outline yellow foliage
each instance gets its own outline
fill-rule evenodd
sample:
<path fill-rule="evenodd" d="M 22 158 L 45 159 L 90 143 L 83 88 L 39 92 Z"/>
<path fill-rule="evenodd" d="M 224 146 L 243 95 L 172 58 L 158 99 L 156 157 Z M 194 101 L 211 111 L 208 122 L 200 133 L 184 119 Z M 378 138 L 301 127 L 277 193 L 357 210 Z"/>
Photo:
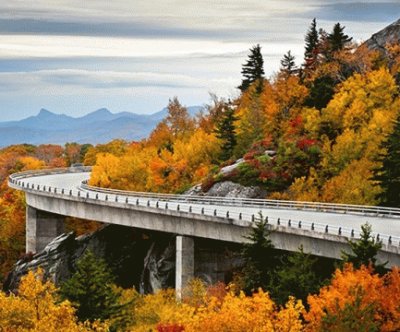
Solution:
<path fill-rule="evenodd" d="M 26 276 L 22 277 L 17 296 L 12 294 L 9 297 L 0 291 L 0 325 L 2 331 L 35 331 L 39 332 L 44 331 L 54 332 L 62 331 L 66 332 L 83 331 L 108 331 L 107 323 L 102 323 L 96 322 L 92 324 L 88 323 L 78 323 L 75 314 L 75 310 L 68 301 L 59 302 L 56 292 L 55 286 L 49 281 L 43 282 L 43 271 L 39 269 L 35 274 L 31 270 Z"/>
<path fill-rule="evenodd" d="M 300 314 L 303 309 L 302 303 L 291 298 L 285 308 L 278 310 L 268 294 L 260 290 L 249 297 L 245 296 L 243 292 L 237 295 L 230 291 L 221 302 L 216 297 L 211 297 L 205 305 L 199 307 L 196 313 L 191 320 L 184 325 L 186 331 L 198 331 L 202 330 L 211 332 L 228 331 L 236 332 L 253 331 L 261 332 L 264 331 L 287 331 L 294 332 L 303 330 Z"/>
<path fill-rule="evenodd" d="M 44 167 L 45 167 L 45 162 L 34 157 L 26 156 L 24 157 L 19 158 L 19 160 L 23 165 L 23 169 L 22 167 L 21 171 L 32 170 L 40 169 Z"/>
<path fill-rule="evenodd" d="M 376 197 L 381 191 L 380 187 L 378 187 L 376 181 L 372 181 L 373 171 L 377 164 L 365 158 L 358 160 L 354 160 L 349 164 L 336 176 L 328 180 L 322 188 L 322 200 L 328 202 L 367 205 L 373 205 L 377 204 Z"/>
<path fill-rule="evenodd" d="M 96 165 L 93 167 L 89 184 L 91 185 L 95 185 L 103 187 L 109 187 L 113 181 L 117 180 L 119 175 L 118 171 L 120 164 L 120 159 L 117 157 L 109 153 L 102 153 L 97 155 L 96 160 Z"/>
<path fill-rule="evenodd" d="M 167 290 L 162 290 L 154 294 L 149 294 L 141 298 L 136 304 L 133 315 L 134 315 L 134 324 L 126 329 L 129 331 L 141 332 L 156 331 L 157 324 L 161 322 L 166 323 L 175 323 L 182 322 L 184 323 L 191 318 L 195 310 L 194 307 L 178 302 L 176 298 L 175 292 L 172 288 Z"/>
<path fill-rule="evenodd" d="M 308 176 L 306 177 L 296 178 L 289 188 L 285 199 L 303 201 L 320 201 L 321 197 L 320 196 L 320 192 L 318 184 L 318 177 L 317 173 L 314 168 L 311 168 Z"/>
<path fill-rule="evenodd" d="M 394 106 L 394 98 L 397 87 L 394 80 L 390 73 L 384 68 L 367 73 L 366 75 L 356 74 L 341 84 L 339 90 L 323 112 L 323 119 L 332 123 L 338 128 L 346 129 L 352 129 L 356 130 L 362 126 L 367 124 L 372 116 L 373 112 L 378 109 L 384 109 L 388 117 L 393 119 L 397 110 Z"/>

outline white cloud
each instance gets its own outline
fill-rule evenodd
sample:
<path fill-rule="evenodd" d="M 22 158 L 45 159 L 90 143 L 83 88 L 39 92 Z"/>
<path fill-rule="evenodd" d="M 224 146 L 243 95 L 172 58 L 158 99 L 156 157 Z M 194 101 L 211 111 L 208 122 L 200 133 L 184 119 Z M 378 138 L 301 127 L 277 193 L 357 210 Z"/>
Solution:
<path fill-rule="evenodd" d="M 32 35 L 2 35 L 0 38 L 0 57 L 47 57 L 51 58 L 58 57 L 83 57 L 87 56 L 98 57 L 143 57 L 168 56 L 170 57 L 197 54 L 204 54 L 213 55 L 225 53 L 233 53 L 240 52 L 247 48 L 249 44 L 233 42 L 229 43 L 209 40 L 171 39 L 150 39 L 128 38 L 94 37 L 76 36 L 54 36 Z"/>
<path fill-rule="evenodd" d="M 106 92 L 118 95 L 129 94 L 136 90 L 154 88 L 158 90 L 163 89 L 190 89 L 195 90 L 197 89 L 215 91 L 220 93 L 229 91 L 235 82 L 234 78 L 218 79 L 208 79 L 175 74 L 164 74 L 148 72 L 127 72 L 105 71 L 93 71 L 73 69 L 57 69 L 55 70 L 44 70 L 29 72 L 6 72 L 0 73 L 0 93 L 8 95 L 13 94 L 18 95 L 22 93 L 28 94 L 33 94 L 45 96 L 49 93 L 53 95 L 66 95 L 71 94 L 75 95 L 100 94 Z"/>

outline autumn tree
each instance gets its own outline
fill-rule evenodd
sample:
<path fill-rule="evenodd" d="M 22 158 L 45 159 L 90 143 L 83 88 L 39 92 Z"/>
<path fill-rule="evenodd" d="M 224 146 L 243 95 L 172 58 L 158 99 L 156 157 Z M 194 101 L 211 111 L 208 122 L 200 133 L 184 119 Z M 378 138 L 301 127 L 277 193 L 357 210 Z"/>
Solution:
<path fill-rule="evenodd" d="M 211 92 L 210 96 L 212 101 L 203 108 L 197 116 L 198 127 L 208 133 L 214 132 L 216 128 L 216 125 L 220 122 L 221 118 L 225 111 L 228 105 L 229 105 L 233 102 L 227 101 L 223 98 L 221 98 Z"/>
<path fill-rule="evenodd" d="M 307 298 L 310 309 L 304 313 L 304 318 L 307 323 L 305 331 L 397 331 L 400 327 L 400 315 L 398 304 L 400 300 L 400 290 L 399 286 L 400 276 L 399 270 L 395 268 L 387 274 L 381 277 L 373 272 L 372 268 L 362 266 L 357 270 L 350 264 L 346 264 L 342 270 L 337 269 L 329 285 L 325 286 L 320 289 L 319 294 L 311 295 Z"/>
<path fill-rule="evenodd" d="M 237 119 L 236 123 L 237 143 L 234 151 L 234 155 L 240 156 L 246 153 L 253 143 L 263 139 L 265 133 L 266 121 L 266 113 L 264 108 L 262 94 L 261 95 L 257 93 L 257 89 L 255 85 L 251 85 L 246 92 L 243 93 L 235 111 L 235 115 Z M 265 82 L 265 89 L 269 84 Z"/>
<path fill-rule="evenodd" d="M 241 85 L 238 87 L 243 93 L 254 83 L 256 83 L 256 92 L 259 93 L 262 91 L 264 76 L 264 67 L 263 69 L 264 63 L 263 58 L 261 52 L 261 46 L 258 44 L 250 48 L 250 54 L 248 55 L 248 59 L 246 63 L 242 65 L 242 72 L 243 77 Z"/>
<path fill-rule="evenodd" d="M 375 239 L 372 235 L 372 226 L 367 223 L 361 226 L 360 240 L 353 241 L 349 241 L 348 243 L 352 252 L 351 253 L 343 252 L 342 254 L 342 258 L 345 263 L 351 263 L 356 268 L 360 268 L 362 265 L 367 266 L 372 266 L 376 271 L 381 273 L 385 271 L 385 265 L 388 263 L 378 264 L 377 261 L 377 256 L 378 252 L 382 247 L 382 242 Z"/>
<path fill-rule="evenodd" d="M 219 120 L 216 125 L 215 133 L 217 138 L 221 141 L 221 160 L 228 160 L 232 155 L 237 142 L 236 137 L 236 132 L 235 121 L 238 119 L 235 116 L 235 111 L 233 107 L 229 105 L 226 105 L 224 110 L 221 115 Z"/>
<path fill-rule="evenodd" d="M 92 324 L 87 322 L 83 323 L 78 323 L 75 314 L 75 310 L 71 305 L 69 301 L 61 301 L 57 293 L 57 289 L 52 282 L 44 280 L 44 274 L 40 268 L 37 272 L 29 271 L 27 275 L 22 277 L 18 290 L 17 295 L 12 294 L 8 295 L 0 291 L 0 326 L 2 331 L 68 331 L 72 332 L 95 331 L 103 332 L 108 330 L 108 324 L 96 322 Z"/>
<path fill-rule="evenodd" d="M 194 129 L 195 124 L 193 120 L 190 116 L 188 112 L 186 107 L 182 106 L 177 97 L 173 97 L 175 98 L 169 100 L 169 103 L 167 107 L 168 113 L 165 119 L 165 123 L 166 123 L 174 138 L 182 138 L 186 137 L 192 133 Z"/>
<path fill-rule="evenodd" d="M 87 320 L 92 321 L 99 320 L 104 321 L 116 316 L 121 309 L 120 300 L 120 293 L 115 291 L 113 284 L 114 279 L 108 267 L 103 259 L 96 258 L 94 254 L 88 249 L 77 263 L 76 271 L 71 278 L 62 284 L 60 292 L 63 299 L 68 299 L 76 309 L 79 320 L 83 321 Z"/>

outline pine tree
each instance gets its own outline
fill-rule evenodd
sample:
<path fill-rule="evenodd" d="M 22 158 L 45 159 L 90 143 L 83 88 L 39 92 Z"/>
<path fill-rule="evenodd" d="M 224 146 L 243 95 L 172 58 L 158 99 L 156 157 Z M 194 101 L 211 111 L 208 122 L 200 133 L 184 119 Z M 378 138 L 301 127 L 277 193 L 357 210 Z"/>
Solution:
<path fill-rule="evenodd" d="M 261 52 L 261 48 L 259 44 L 252 47 L 246 63 L 242 65 L 242 70 L 241 72 L 243 76 L 242 83 L 238 88 L 243 92 L 247 90 L 251 84 L 256 83 L 258 88 L 256 89 L 257 93 L 261 93 L 263 85 L 264 73 L 265 75 L 263 65 L 264 65 L 263 58 Z"/>
<path fill-rule="evenodd" d="M 274 277 L 274 285 L 271 289 L 272 296 L 277 303 L 281 305 L 285 304 L 288 300 L 288 296 L 293 296 L 298 299 L 301 299 L 305 304 L 308 295 L 311 294 L 316 293 L 321 285 L 321 281 L 318 277 L 314 269 L 317 262 L 317 259 L 310 256 L 310 254 L 304 253 L 303 246 L 300 246 L 298 251 L 290 254 L 283 261 L 281 265 L 278 269 Z"/>
<path fill-rule="evenodd" d="M 304 53 L 305 67 L 309 68 L 313 67 L 317 60 L 319 51 L 318 49 L 319 45 L 319 35 L 317 29 L 317 27 L 316 18 L 314 18 L 307 33 L 305 37 L 305 55 Z"/>
<path fill-rule="evenodd" d="M 276 265 L 277 261 L 276 253 L 273 245 L 269 237 L 270 237 L 271 232 L 268 228 L 267 222 L 260 213 L 259 219 L 257 219 L 250 235 L 245 238 L 251 241 L 242 245 L 243 247 L 241 255 L 245 262 L 245 265 L 242 271 L 243 275 L 244 287 L 247 292 L 251 292 L 260 287 L 267 290 L 271 282 L 273 271 Z"/>
<path fill-rule="evenodd" d="M 77 316 L 80 321 L 88 320 L 93 321 L 98 319 L 103 321 L 109 319 L 117 314 L 122 309 L 119 304 L 120 296 L 113 288 L 113 283 L 114 279 L 104 260 L 96 258 L 92 252 L 87 250 L 77 263 L 77 267 L 76 271 L 71 278 L 61 285 L 60 291 L 62 298 L 69 300 L 77 310 Z"/>
<path fill-rule="evenodd" d="M 281 61 L 281 70 L 288 75 L 291 75 L 297 71 L 297 68 L 295 62 L 295 56 L 292 55 L 290 49 L 283 57 L 283 58 Z"/>
<path fill-rule="evenodd" d="M 342 258 L 345 263 L 352 263 L 355 268 L 360 268 L 361 265 L 368 266 L 371 264 L 376 271 L 380 273 L 384 272 L 386 263 L 382 264 L 377 264 L 377 255 L 382 246 L 382 242 L 374 239 L 372 235 L 372 226 L 367 223 L 361 226 L 360 240 L 359 238 L 357 241 L 349 241 L 348 243 L 351 249 L 352 253 L 342 252 Z"/>
<path fill-rule="evenodd" d="M 395 207 L 400 207 L 400 132 L 400 115 L 396 121 L 393 133 L 386 140 L 383 145 L 387 152 L 383 159 L 382 167 L 376 170 L 375 171 L 375 179 L 380 181 L 380 185 L 383 190 L 382 194 L 379 197 L 384 206 Z"/>
<path fill-rule="evenodd" d="M 235 112 L 233 108 L 229 105 L 225 105 L 224 109 L 217 124 L 216 123 L 216 128 L 215 132 L 217 137 L 222 141 L 221 150 L 221 159 L 225 161 L 232 157 L 234 148 L 235 148 L 237 141 L 236 142 L 235 122 L 237 119 L 235 116 Z"/>
<path fill-rule="evenodd" d="M 347 35 L 343 32 L 345 28 L 345 27 L 340 25 L 340 23 L 336 23 L 333 28 L 332 33 L 328 34 L 327 39 L 329 43 L 331 53 L 332 52 L 334 52 L 339 51 L 345 48 L 347 44 L 351 42 L 352 38 Z"/>

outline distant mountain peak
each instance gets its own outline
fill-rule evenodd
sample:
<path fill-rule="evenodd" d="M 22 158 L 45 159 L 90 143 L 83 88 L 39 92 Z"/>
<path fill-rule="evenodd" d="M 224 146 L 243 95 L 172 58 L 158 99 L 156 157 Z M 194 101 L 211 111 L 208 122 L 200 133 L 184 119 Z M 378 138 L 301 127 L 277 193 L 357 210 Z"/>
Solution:
<path fill-rule="evenodd" d="M 45 115 L 45 117 L 53 115 L 55 115 L 55 114 L 51 112 L 46 109 L 42 108 L 42 110 L 41 108 L 37 116 L 42 117 L 44 117 Z"/>
<path fill-rule="evenodd" d="M 93 114 L 102 115 L 107 115 L 112 114 L 112 112 L 106 108 L 101 108 L 88 114 L 87 115 Z"/>

